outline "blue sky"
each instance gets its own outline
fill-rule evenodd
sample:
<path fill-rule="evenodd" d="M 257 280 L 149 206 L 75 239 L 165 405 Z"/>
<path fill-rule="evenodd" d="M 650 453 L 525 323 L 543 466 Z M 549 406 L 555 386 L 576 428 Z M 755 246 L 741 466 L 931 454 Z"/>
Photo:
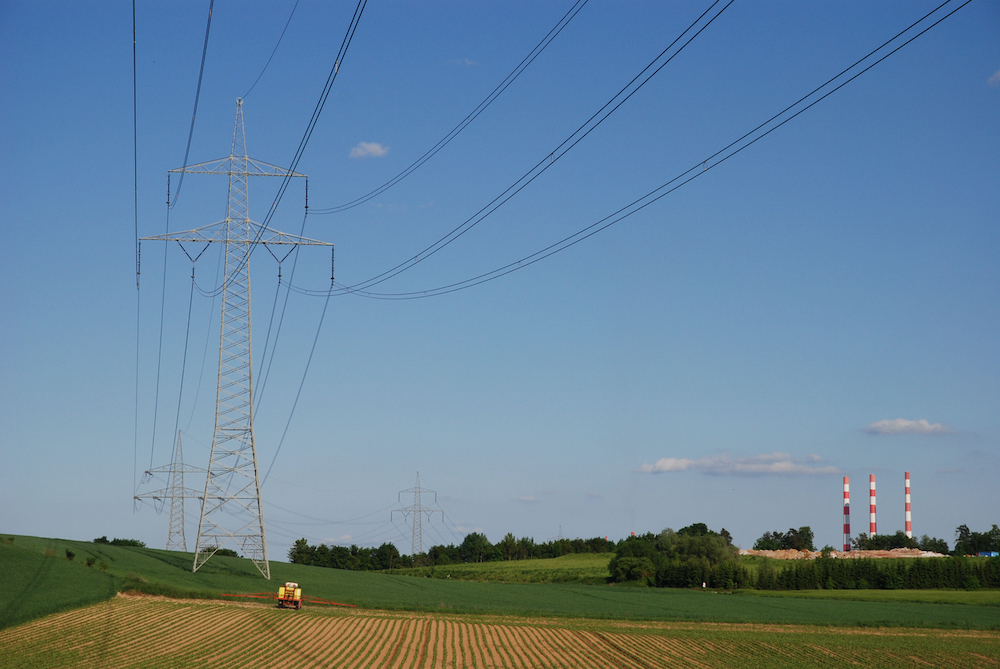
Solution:
<path fill-rule="evenodd" d="M 292 541 L 411 547 L 396 497 L 420 475 L 445 515 L 424 526 L 424 544 L 458 542 L 469 531 L 536 538 L 621 536 L 704 522 L 748 548 L 763 532 L 811 525 L 819 545 L 841 543 L 841 477 L 851 476 L 855 532 L 866 528 L 867 475 L 878 477 L 880 533 L 903 529 L 903 471 L 912 476 L 914 531 L 951 540 L 959 523 L 981 532 L 999 521 L 995 490 L 1000 474 L 1000 189 L 1000 4 L 977 0 L 783 127 L 645 209 L 563 252 L 487 284 L 427 299 L 385 300 L 340 293 L 331 298 L 298 406 L 288 421 L 324 305 L 323 298 L 291 294 L 277 344 L 264 345 L 273 306 L 283 302 L 272 257 L 253 255 L 254 322 L 260 397 L 255 429 L 262 470 L 272 467 L 263 492 L 271 559 L 282 559 Z M 188 463 L 205 467 L 212 436 L 219 304 L 195 292 L 186 365 L 182 365 L 192 265 L 175 247 L 143 242 L 140 290 L 135 290 L 135 177 L 140 237 L 193 228 L 225 218 L 226 184 L 220 178 L 188 176 L 167 220 L 166 174 L 184 163 L 209 3 L 137 3 L 137 154 L 132 153 L 132 9 L 124 3 L 0 2 L 0 75 L 3 326 L 0 330 L 0 531 L 88 540 L 106 534 L 164 544 L 168 515 L 131 501 L 143 469 L 167 464 L 177 424 Z M 601 219 L 701 162 L 847 67 L 937 6 L 923 2 L 753 3 L 737 0 L 619 109 L 510 201 L 453 243 L 372 291 L 397 294 L 434 289 L 517 261 Z M 304 235 L 336 244 L 336 283 L 353 286 L 412 257 L 470 217 L 555 149 L 662 51 L 710 4 L 590 1 L 518 79 L 441 152 L 393 188 L 352 210 L 306 217 Z M 573 3 L 372 2 L 367 7 L 297 171 L 308 174 L 311 211 L 337 206 L 369 192 L 405 169 L 471 112 L 556 24 Z M 295 3 L 217 0 L 188 164 L 229 155 L 236 98 L 243 96 L 249 154 L 287 167 L 301 140 L 354 10 L 353 3 L 300 2 L 273 59 L 255 86 Z M 329 287 L 329 255 L 305 250 L 295 268 L 295 285 L 320 292 Z M 304 187 L 293 183 L 270 225 L 297 234 L 303 224 Z M 277 184 L 251 182 L 251 217 L 262 221 Z M 213 248 L 195 266 L 200 288 L 216 286 L 219 255 Z M 193 547 L 197 509 L 189 502 L 188 545 Z M 157 365 L 162 293 L 163 348 Z"/>

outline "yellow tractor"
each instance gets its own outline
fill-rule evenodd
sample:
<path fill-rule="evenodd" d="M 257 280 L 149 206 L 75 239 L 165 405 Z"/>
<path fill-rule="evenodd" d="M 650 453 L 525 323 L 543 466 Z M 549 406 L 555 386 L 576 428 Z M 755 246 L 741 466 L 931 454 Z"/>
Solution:
<path fill-rule="evenodd" d="M 279 587 L 277 600 L 279 608 L 286 608 L 302 609 L 302 591 L 298 584 L 294 582 L 286 582 L 284 585 Z"/>

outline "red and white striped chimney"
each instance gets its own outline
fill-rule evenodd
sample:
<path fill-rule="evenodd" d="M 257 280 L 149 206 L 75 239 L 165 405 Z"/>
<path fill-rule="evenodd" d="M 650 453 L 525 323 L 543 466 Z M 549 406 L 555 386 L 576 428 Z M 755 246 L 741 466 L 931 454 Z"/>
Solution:
<path fill-rule="evenodd" d="M 910 473 L 905 471 L 905 534 L 907 538 L 912 538 L 911 502 L 910 483 Z"/>
<path fill-rule="evenodd" d="M 843 551 L 847 552 L 851 550 L 850 527 L 850 504 L 849 477 L 844 476 L 843 481 L 844 511 L 843 528 Z"/>
<path fill-rule="evenodd" d="M 873 536 L 877 534 L 876 513 L 876 483 L 875 476 L 873 473 L 870 477 L 870 529 L 869 536 Z"/>

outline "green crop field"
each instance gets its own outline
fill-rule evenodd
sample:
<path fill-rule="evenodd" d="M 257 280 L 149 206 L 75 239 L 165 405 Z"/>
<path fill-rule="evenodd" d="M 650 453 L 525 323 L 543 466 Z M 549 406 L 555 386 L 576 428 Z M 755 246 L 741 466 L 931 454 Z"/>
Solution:
<path fill-rule="evenodd" d="M 393 570 L 394 574 L 409 576 L 509 583 L 562 583 L 605 584 L 609 578 L 608 564 L 613 557 L 613 553 L 582 553 L 566 555 L 556 558 L 460 564 Z"/>
<path fill-rule="evenodd" d="M 805 599 L 821 599 L 844 600 L 867 602 L 916 602 L 950 604 L 973 604 L 1000 607 L 1000 590 L 984 590 L 974 591 L 933 589 L 935 590 L 805 590 L 783 591 L 758 591 L 754 590 L 740 591 L 739 595 L 754 596 L 781 597 Z"/>
<path fill-rule="evenodd" d="M 216 556 L 197 573 L 191 573 L 192 554 L 19 536 L 10 543 L 0 534 L 0 627 L 7 627 L 60 610 L 66 610 L 110 598 L 118 590 L 133 590 L 172 597 L 218 597 L 223 593 L 275 592 L 277 584 L 289 580 L 301 583 L 306 595 L 356 605 L 367 609 L 626 620 L 705 621 L 736 623 L 914 627 L 964 629 L 1000 629 L 1000 607 L 991 594 L 929 591 L 898 591 L 875 594 L 871 591 L 834 591 L 818 594 L 738 592 L 734 594 L 695 590 L 679 590 L 568 583 L 495 583 L 348 571 L 272 562 L 272 581 L 263 580 L 248 560 Z M 562 559 L 525 561 L 520 568 L 566 569 L 575 561 Z M 76 554 L 72 563 L 64 557 L 67 548 Z M 91 555 L 96 563 L 90 568 L 83 563 Z M 870 596 L 867 602 L 858 599 L 859 592 Z M 551 561 L 563 567 L 545 566 Z"/>

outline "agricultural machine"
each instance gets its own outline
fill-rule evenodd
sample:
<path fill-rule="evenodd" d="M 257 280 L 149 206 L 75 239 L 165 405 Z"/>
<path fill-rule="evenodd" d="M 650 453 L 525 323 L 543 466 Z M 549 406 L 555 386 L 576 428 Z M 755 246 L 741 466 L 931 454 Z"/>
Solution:
<path fill-rule="evenodd" d="M 304 603 L 350 607 L 354 607 L 354 604 L 344 604 L 333 601 L 311 597 L 303 597 L 301 588 L 297 582 L 287 582 L 278 588 L 278 592 L 276 596 L 272 593 L 223 594 L 222 596 L 229 597 L 240 597 L 277 600 L 277 608 L 284 608 L 301 609 Z"/>
<path fill-rule="evenodd" d="M 279 587 L 277 596 L 278 608 L 289 608 L 302 609 L 302 591 L 298 584 L 294 582 L 286 582 L 284 585 Z"/>

